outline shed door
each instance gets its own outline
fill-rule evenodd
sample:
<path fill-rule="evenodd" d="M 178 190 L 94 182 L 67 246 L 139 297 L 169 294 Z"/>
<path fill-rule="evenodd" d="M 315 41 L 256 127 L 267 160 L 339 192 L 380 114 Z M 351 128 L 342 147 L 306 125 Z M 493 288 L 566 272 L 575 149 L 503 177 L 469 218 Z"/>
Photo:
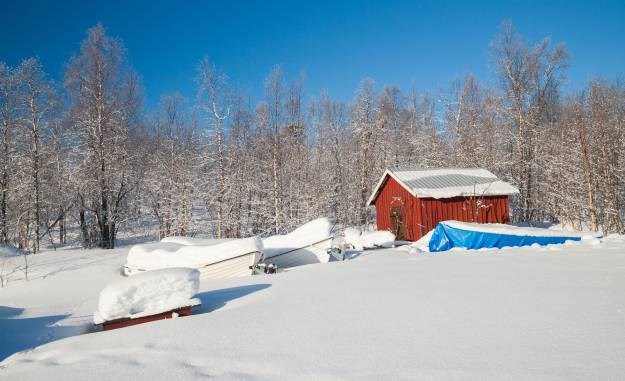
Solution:
<path fill-rule="evenodd" d="M 404 226 L 405 222 L 404 214 L 402 208 L 398 207 L 391 207 L 390 211 L 391 229 L 392 233 L 395 234 L 397 240 L 404 240 L 405 238 L 404 232 L 405 230 Z"/>

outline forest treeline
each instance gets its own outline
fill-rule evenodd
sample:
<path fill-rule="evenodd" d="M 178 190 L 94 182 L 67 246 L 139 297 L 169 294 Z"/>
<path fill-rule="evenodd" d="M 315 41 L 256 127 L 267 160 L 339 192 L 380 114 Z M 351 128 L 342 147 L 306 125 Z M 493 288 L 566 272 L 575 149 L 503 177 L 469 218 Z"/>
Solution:
<path fill-rule="evenodd" d="M 85 247 L 114 248 L 117 234 L 135 223 L 148 224 L 157 237 L 196 234 L 201 225 L 204 233 L 218 237 L 236 237 L 284 232 L 322 214 L 344 225 L 362 225 L 372 222 L 372 210 L 364 205 L 385 166 L 446 167 L 483 167 L 521 189 L 512 202 L 513 221 L 561 222 L 572 228 L 625 233 L 625 84 L 595 79 L 575 93 L 562 94 L 570 55 L 563 44 L 553 45 L 548 39 L 529 44 L 506 22 L 489 47 L 497 86 L 487 87 L 471 75 L 452 83 L 448 91 L 436 94 L 412 89 L 407 93 L 392 85 L 377 87 L 371 79 L 362 79 L 350 103 L 333 100 L 328 93 L 306 96 L 303 76 L 288 79 L 278 65 L 264 79 L 264 100 L 252 105 L 247 94 L 230 85 L 226 75 L 205 58 L 197 65 L 196 96 L 192 101 L 177 94 L 162 95 L 158 109 L 146 113 L 140 77 L 128 64 L 121 39 L 109 36 L 101 24 L 89 29 L 78 53 L 68 60 L 63 80 L 56 83 L 49 78 L 37 58 L 28 58 L 14 68 L 0 62 L 0 243 L 8 243 L 35 253 L 45 242 L 64 243 L 72 230 Z"/>

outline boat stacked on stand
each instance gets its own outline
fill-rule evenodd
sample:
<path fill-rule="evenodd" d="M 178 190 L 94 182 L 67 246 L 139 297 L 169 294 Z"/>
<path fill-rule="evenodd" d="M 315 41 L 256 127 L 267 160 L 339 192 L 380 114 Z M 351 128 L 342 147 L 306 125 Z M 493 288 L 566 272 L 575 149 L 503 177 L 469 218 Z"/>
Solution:
<path fill-rule="evenodd" d="M 132 277 L 119 280 L 108 285 L 100 292 L 97 310 L 94 314 L 93 323 L 105 330 L 116 329 L 157 320 L 168 319 L 191 315 L 193 308 L 200 305 L 201 301 L 195 297 L 198 291 L 200 274 L 198 270 L 187 268 L 169 268 L 145 272 Z"/>
<path fill-rule="evenodd" d="M 331 250 L 334 238 L 332 233 L 333 225 L 329 219 L 325 218 L 318 218 L 301 226 L 290 233 L 283 235 L 276 235 L 269 237 L 263 239 L 263 255 L 262 263 L 267 264 L 272 264 L 278 268 L 286 268 L 310 264 L 328 262 L 335 258 L 340 259 L 340 255 L 333 255 L 336 251 Z"/>
<path fill-rule="evenodd" d="M 254 269 L 262 258 L 262 241 L 257 237 L 228 240 L 205 240 L 199 244 L 192 244 L 193 240 L 187 241 L 191 243 L 162 242 L 136 245 L 130 249 L 124 269 L 124 275 L 132 275 L 146 271 L 174 267 L 187 267 L 199 270 L 201 279 L 220 279 L 252 275 Z"/>
<path fill-rule="evenodd" d="M 283 235 L 277 235 L 261 239 L 257 237 L 238 239 L 210 239 L 187 237 L 166 237 L 160 242 L 135 245 L 130 250 L 122 273 L 128 276 L 147 271 L 175 267 L 185 267 L 198 269 L 202 279 L 214 279 L 229 278 L 264 273 L 275 273 L 278 269 L 343 259 L 341 251 L 333 247 L 333 225 L 328 218 L 319 218 L 303 225 L 290 233 Z"/>

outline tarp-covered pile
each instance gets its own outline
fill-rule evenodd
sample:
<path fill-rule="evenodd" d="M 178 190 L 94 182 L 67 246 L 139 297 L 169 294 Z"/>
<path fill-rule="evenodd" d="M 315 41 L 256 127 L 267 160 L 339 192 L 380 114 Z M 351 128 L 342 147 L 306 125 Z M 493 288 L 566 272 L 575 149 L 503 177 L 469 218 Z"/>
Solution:
<path fill-rule="evenodd" d="M 429 243 L 429 252 L 447 251 L 455 247 L 470 249 L 497 248 L 521 246 L 560 244 L 570 241 L 581 241 L 581 235 L 570 232 L 536 228 L 518 227 L 501 224 L 483 224 L 454 221 L 443 221 L 438 224 L 433 231 Z"/>

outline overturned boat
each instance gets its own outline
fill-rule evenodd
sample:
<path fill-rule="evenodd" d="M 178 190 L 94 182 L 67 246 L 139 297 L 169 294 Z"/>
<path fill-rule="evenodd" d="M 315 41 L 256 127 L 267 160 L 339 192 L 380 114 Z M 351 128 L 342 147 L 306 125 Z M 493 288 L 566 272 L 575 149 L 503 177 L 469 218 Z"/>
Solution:
<path fill-rule="evenodd" d="M 322 263 L 329 262 L 333 257 L 332 252 L 329 252 L 332 247 L 333 239 L 333 223 L 327 218 L 319 218 L 305 224 L 285 235 L 277 235 L 269 237 L 263 239 L 263 250 L 264 256 L 262 262 L 266 264 L 272 264 L 280 268 L 285 268 L 317 263 Z"/>
<path fill-rule="evenodd" d="M 198 270 L 187 268 L 170 268 L 146 272 L 130 278 L 121 279 L 107 285 L 100 293 L 98 303 L 98 308 L 94 315 L 93 322 L 105 331 L 163 319 L 168 319 L 191 315 L 193 308 L 201 305 L 201 301 L 195 297 L 198 291 L 200 274 Z"/>
<path fill-rule="evenodd" d="M 570 241 L 580 241 L 582 236 L 572 232 L 526 227 L 519 227 L 502 224 L 488 224 L 470 223 L 455 221 L 444 221 L 437 224 L 433 231 L 428 245 L 430 252 L 446 251 L 456 247 L 470 249 L 499 248 L 538 245 L 560 244 Z"/>
<path fill-rule="evenodd" d="M 243 239 L 206 241 L 201 244 L 190 244 L 171 242 L 163 242 L 135 245 L 130 250 L 123 271 L 126 276 L 146 271 L 174 267 L 184 267 L 195 268 L 199 270 L 201 279 L 219 279 L 253 275 L 253 270 L 258 264 L 262 257 L 262 242 L 257 236 Z"/>

